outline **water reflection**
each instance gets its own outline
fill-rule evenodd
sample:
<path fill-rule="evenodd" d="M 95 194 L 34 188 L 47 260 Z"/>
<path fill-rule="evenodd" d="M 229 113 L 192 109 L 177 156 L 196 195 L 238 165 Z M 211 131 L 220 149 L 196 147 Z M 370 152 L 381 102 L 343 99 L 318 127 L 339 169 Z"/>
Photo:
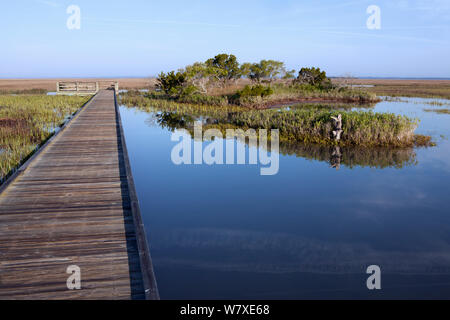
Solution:
<path fill-rule="evenodd" d="M 338 170 L 343 166 L 353 168 L 357 166 L 362 167 L 368 167 L 381 169 L 390 167 L 397 168 L 401 168 L 417 164 L 416 154 L 413 148 L 366 147 L 348 146 L 344 147 L 302 143 L 300 142 L 280 140 L 279 152 L 284 155 L 293 155 L 312 160 L 316 160 L 329 163 L 330 167 Z M 193 130 L 195 121 L 201 121 L 203 125 L 203 131 L 213 128 L 219 129 L 223 129 L 218 120 L 212 117 L 197 117 L 183 113 L 169 112 L 158 112 L 150 114 L 146 123 L 151 126 L 157 125 L 172 132 L 178 129 L 186 129 L 190 134 L 192 138 L 194 137 Z M 243 140 L 250 147 L 260 147 L 256 144 L 257 139 L 252 139 L 248 138 Z"/>
<path fill-rule="evenodd" d="M 358 273 L 365 273 L 365 268 L 373 262 L 383 266 L 383 271 L 390 273 L 400 272 L 414 274 L 423 274 L 432 273 L 450 275 L 450 244 L 435 243 L 426 250 L 413 251 L 393 250 L 389 248 L 375 248 L 366 243 L 349 241 L 331 241 L 319 238 L 307 237 L 296 234 L 217 228 L 179 228 L 161 233 L 156 230 L 154 236 L 155 240 L 152 244 L 159 258 L 158 265 L 176 264 L 203 269 L 211 269 L 224 272 L 253 272 L 276 273 L 311 272 L 333 274 Z M 179 253 L 177 258 L 166 254 L 176 249 Z"/>
<path fill-rule="evenodd" d="M 128 149 L 161 297 L 165 299 L 216 299 L 379 298 L 450 298 L 450 216 L 448 210 L 448 194 L 450 142 L 439 136 L 450 136 L 449 118 L 424 112 L 422 99 L 413 103 L 384 101 L 375 107 L 375 112 L 391 112 L 421 118 L 418 133 L 434 136 L 438 145 L 429 149 L 352 148 L 280 142 L 280 171 L 276 176 L 262 177 L 254 166 L 224 166 L 216 165 L 178 166 L 171 163 L 170 154 L 174 144 L 170 138 L 173 130 L 190 127 L 193 120 L 201 120 L 205 127 L 218 125 L 216 115 L 201 113 L 181 118 L 169 113 L 157 117 L 155 113 L 120 108 Z M 382 290 L 377 292 L 366 290 L 367 265 L 380 265 L 382 273 Z M 247 149 L 254 148 L 246 141 Z"/>
<path fill-rule="evenodd" d="M 381 169 L 386 168 L 401 168 L 418 164 L 414 148 L 372 148 L 354 147 L 348 146 L 344 147 L 336 146 L 328 146 L 281 141 L 280 144 L 280 152 L 284 155 L 293 155 L 307 159 L 328 162 L 331 168 L 340 169 L 341 166 L 352 168 L 357 167 L 368 167 Z"/>

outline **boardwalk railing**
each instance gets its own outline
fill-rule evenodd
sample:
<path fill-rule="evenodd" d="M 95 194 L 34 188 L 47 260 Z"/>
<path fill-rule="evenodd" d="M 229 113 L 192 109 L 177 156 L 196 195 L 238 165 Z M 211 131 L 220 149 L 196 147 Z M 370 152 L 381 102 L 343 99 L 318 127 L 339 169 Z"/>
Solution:
<path fill-rule="evenodd" d="M 117 94 L 119 90 L 118 82 L 98 81 L 93 82 L 89 82 L 81 81 L 83 82 L 76 81 L 71 82 L 56 82 L 56 90 L 57 94 L 69 94 L 84 95 L 96 94 L 99 90 L 106 89 L 114 89 Z"/>

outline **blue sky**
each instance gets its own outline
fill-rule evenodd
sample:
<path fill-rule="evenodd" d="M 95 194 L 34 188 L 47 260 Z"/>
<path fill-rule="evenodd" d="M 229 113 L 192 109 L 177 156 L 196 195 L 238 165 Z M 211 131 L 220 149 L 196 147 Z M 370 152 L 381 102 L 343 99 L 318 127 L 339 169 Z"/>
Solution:
<path fill-rule="evenodd" d="M 205 0 L 165 0 L 92 1 L 78 0 L 16 0 L 2 3 L 0 10 L 0 26 L 2 42 L 0 53 L 0 78 L 81 77 L 153 76 L 160 72 L 179 68 L 196 61 L 202 61 L 218 53 L 226 52 L 235 54 L 241 62 L 251 62 L 266 58 L 283 60 L 290 69 L 306 66 L 319 66 L 332 76 L 348 74 L 356 76 L 423 77 L 450 77 L 450 0 L 339 0 L 277 0 L 229 0 L 225 1 Z M 365 24 L 370 15 L 366 12 L 368 5 L 378 5 L 381 10 L 381 30 L 369 30 Z M 70 15 L 65 12 L 72 3 L 81 9 L 81 30 L 69 30 L 65 24 Z"/>

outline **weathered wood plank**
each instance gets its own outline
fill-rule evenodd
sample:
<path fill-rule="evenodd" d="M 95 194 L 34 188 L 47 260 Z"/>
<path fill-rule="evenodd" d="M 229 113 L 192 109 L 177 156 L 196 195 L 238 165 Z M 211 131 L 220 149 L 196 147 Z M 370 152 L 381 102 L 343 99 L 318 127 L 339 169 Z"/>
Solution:
<path fill-rule="evenodd" d="M 142 254 L 142 225 L 136 227 L 135 189 L 130 187 L 129 167 L 114 91 L 102 89 L 93 99 L 26 167 L 23 172 L 14 179 L 0 195 L 0 299 L 127 299 L 158 298 L 156 286 L 151 288 L 152 296 L 148 295 L 148 260 L 143 263 Z M 65 270 L 71 265 L 78 265 L 81 270 L 81 290 L 69 290 L 66 285 L 68 275 Z"/>

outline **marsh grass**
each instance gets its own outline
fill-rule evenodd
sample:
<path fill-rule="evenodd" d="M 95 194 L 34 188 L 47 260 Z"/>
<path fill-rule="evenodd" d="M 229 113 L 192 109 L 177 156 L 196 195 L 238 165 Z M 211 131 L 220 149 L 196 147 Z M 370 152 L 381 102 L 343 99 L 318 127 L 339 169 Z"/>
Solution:
<path fill-rule="evenodd" d="M 203 95 L 199 94 L 195 94 L 177 97 L 170 96 L 162 92 L 157 92 L 153 91 L 145 94 L 146 97 L 150 99 L 163 101 L 183 103 L 190 104 L 204 105 L 217 106 L 228 106 L 229 104 L 227 98 L 223 96 Z M 126 94 L 132 96 L 139 96 L 140 92 L 133 91 Z"/>
<path fill-rule="evenodd" d="M 441 98 L 450 99 L 450 83 L 441 83 L 434 81 L 412 83 L 398 84 L 388 84 L 389 80 L 386 80 L 387 84 L 377 84 L 373 87 L 365 88 L 366 91 L 374 93 L 380 96 L 403 97 L 410 97 L 433 98 Z"/>
<path fill-rule="evenodd" d="M 425 112 L 432 112 L 440 114 L 450 114 L 450 109 L 424 109 Z"/>
<path fill-rule="evenodd" d="M 393 168 L 400 169 L 405 167 L 417 165 L 416 153 L 414 147 L 384 147 L 346 146 L 331 145 L 312 143 L 306 143 L 289 140 L 280 140 L 278 151 L 284 155 L 294 155 L 305 159 L 316 160 L 329 163 L 332 166 L 338 168 L 342 166 L 352 169 L 356 167 L 365 167 L 381 169 L 388 168 Z M 207 124 L 202 127 L 203 132 L 209 129 L 219 129 L 224 137 L 226 137 L 226 129 L 242 129 L 242 127 L 229 124 L 221 124 L 215 125 Z M 192 139 L 194 139 L 194 130 L 192 125 L 183 125 L 179 123 L 168 125 L 158 121 L 161 126 L 171 129 L 180 128 L 186 129 L 189 133 Z M 268 132 L 268 145 L 250 144 L 250 139 L 246 138 L 239 140 L 254 147 L 258 146 L 272 152 L 270 132 Z M 164 118 L 170 117 L 167 113 Z M 256 139 L 258 136 L 258 132 L 256 132 Z"/>
<path fill-rule="evenodd" d="M 450 106 L 450 100 L 447 102 L 441 100 L 421 101 L 417 101 L 404 99 L 400 97 L 383 97 L 382 101 L 394 102 L 407 103 L 419 105 L 428 105 L 438 107 Z M 434 109 L 428 109 L 432 111 Z"/>
<path fill-rule="evenodd" d="M 427 101 L 423 103 L 426 104 L 433 106 L 440 106 L 438 107 L 446 106 L 450 106 L 450 102 L 434 101 Z"/>
<path fill-rule="evenodd" d="M 274 91 L 274 99 L 277 95 L 280 96 L 306 98 L 321 98 L 333 100 L 340 102 L 355 102 L 353 103 L 378 102 L 382 100 L 376 96 L 376 94 L 365 91 L 366 90 L 343 87 L 339 87 L 328 89 L 321 89 L 308 85 L 291 85 L 275 84 L 272 88 Z"/>
<path fill-rule="evenodd" d="M 13 96 L 9 95 L 0 95 L 0 149 L 4 151 L 0 153 L 0 183 L 37 149 L 43 143 L 52 136 L 56 128 L 60 127 L 68 117 L 76 112 L 90 97 L 66 96 L 28 95 Z"/>
<path fill-rule="evenodd" d="M 278 106 L 281 109 L 286 108 L 287 110 L 304 109 L 312 109 L 316 108 L 316 109 L 339 110 L 366 109 L 368 110 L 375 107 L 375 104 L 366 104 L 344 103 L 335 103 L 315 102 L 306 102 L 302 103 L 292 104 Z"/>
<path fill-rule="evenodd" d="M 165 101 L 199 105 L 218 106 L 222 107 L 229 106 L 240 106 L 248 108 L 260 109 L 264 109 L 280 103 L 308 101 L 313 100 L 319 100 L 361 104 L 378 102 L 381 100 L 375 94 L 366 92 L 358 89 L 344 88 L 336 88 L 322 89 L 308 85 L 292 85 L 279 83 L 275 83 L 268 87 L 263 87 L 271 94 L 259 95 L 252 95 L 246 94 L 246 88 L 248 92 L 254 89 L 258 86 L 246 86 L 243 90 L 239 90 L 235 92 L 221 95 L 213 94 L 206 95 L 196 93 L 187 95 L 173 96 L 161 92 L 151 91 L 145 94 L 146 98 Z M 138 91 L 130 91 L 122 95 L 126 97 L 134 97 L 143 95 Z"/>
<path fill-rule="evenodd" d="M 290 110 L 276 109 L 255 110 L 236 106 L 221 107 L 180 103 L 157 99 L 150 99 L 143 96 L 135 96 L 124 95 L 121 99 L 122 103 L 129 107 L 135 107 L 147 111 L 172 113 L 174 117 L 166 116 L 170 121 L 167 125 L 176 127 L 177 118 L 183 119 L 184 123 L 178 123 L 179 127 L 185 126 L 188 118 L 201 118 L 216 127 L 223 130 L 229 128 L 278 129 L 280 130 L 280 139 L 284 141 L 295 141 L 299 142 L 346 146 L 350 145 L 367 146 L 384 146 L 403 147 L 417 145 L 414 132 L 418 125 L 419 120 L 389 113 L 375 113 L 371 111 L 349 111 L 321 108 L 299 108 Z M 339 142 L 335 141 L 332 134 L 333 128 L 332 117 L 342 114 L 344 134 Z"/>
<path fill-rule="evenodd" d="M 48 92 L 46 89 L 42 89 L 34 88 L 32 89 L 25 89 L 7 90 L 2 90 L 0 91 L 0 95 L 8 95 L 6 94 L 15 95 L 21 95 L 25 94 L 36 95 L 43 95 L 47 93 Z"/>
<path fill-rule="evenodd" d="M 415 134 L 417 135 L 414 135 L 414 145 L 417 146 L 423 146 L 427 147 L 432 146 L 436 146 L 436 143 L 431 140 L 433 139 L 429 136 L 419 134 Z"/>
<path fill-rule="evenodd" d="M 375 113 L 371 111 L 342 111 L 311 108 L 313 109 L 297 109 L 288 111 L 280 110 L 273 110 L 251 111 L 240 113 L 234 113 L 229 117 L 228 122 L 246 128 L 261 129 L 280 129 L 280 140 L 287 140 L 298 141 L 306 143 L 371 146 L 410 146 L 414 144 L 414 131 L 417 127 L 418 120 L 387 113 Z M 338 142 L 333 139 L 333 122 L 331 117 L 336 117 L 338 113 L 342 115 L 343 127 L 344 132 L 341 140 Z"/>
<path fill-rule="evenodd" d="M 404 99 L 403 99 L 400 97 L 399 97 L 386 96 L 382 98 L 382 101 L 391 102 L 398 102 L 407 103 L 411 103 L 411 101 Z"/>
<path fill-rule="evenodd" d="M 229 103 L 246 107 L 258 109 L 263 109 L 278 104 L 283 103 L 309 101 L 318 101 L 354 103 L 362 104 L 367 103 L 372 103 L 381 101 L 376 94 L 363 91 L 358 89 L 342 88 L 321 89 L 308 85 L 297 85 L 275 84 L 271 86 L 273 93 L 264 97 L 258 96 L 246 96 L 242 97 L 235 95 L 228 96 Z"/>

